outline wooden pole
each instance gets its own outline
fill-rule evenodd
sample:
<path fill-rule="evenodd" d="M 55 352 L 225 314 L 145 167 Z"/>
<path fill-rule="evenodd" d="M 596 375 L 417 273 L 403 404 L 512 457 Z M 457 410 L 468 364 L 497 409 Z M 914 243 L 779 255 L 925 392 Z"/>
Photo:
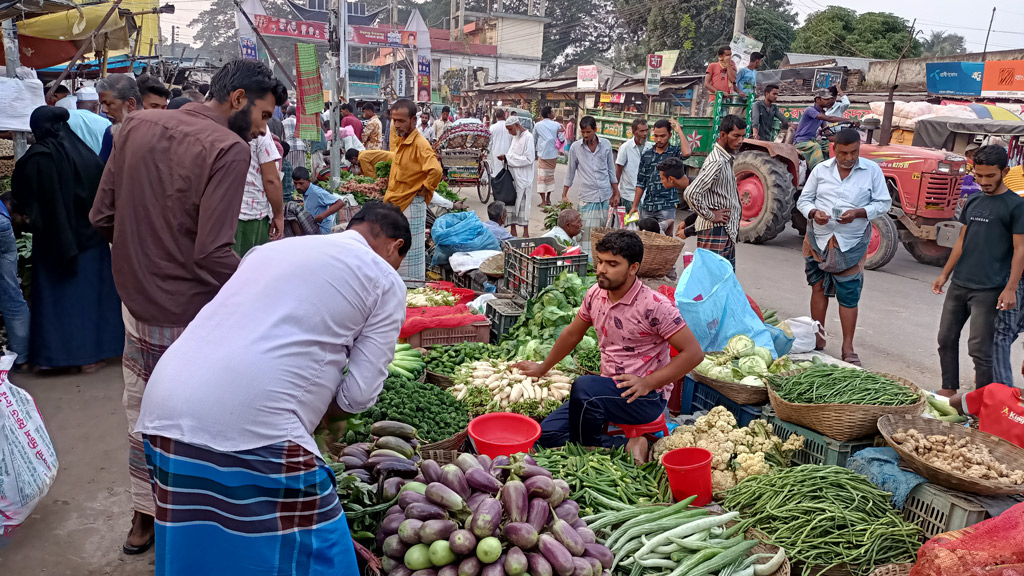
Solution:
<path fill-rule="evenodd" d="M 46 94 L 46 98 L 51 98 L 57 87 L 68 75 L 72 69 L 82 57 L 90 45 L 94 45 L 96 35 L 106 24 L 110 18 L 121 4 L 122 0 L 115 0 L 113 4 L 99 24 L 90 35 L 90 42 L 84 42 L 76 54 L 62 71 L 57 80 L 53 82 Z"/>
<path fill-rule="evenodd" d="M 13 18 L 2 21 L 3 35 L 3 44 L 5 52 L 5 63 L 6 77 L 15 79 L 17 68 L 21 66 L 20 59 L 20 52 L 16 22 Z M 12 131 L 15 160 L 19 159 L 27 152 L 27 137 L 26 132 L 18 131 Z"/>
<path fill-rule="evenodd" d="M 991 14 L 990 21 L 986 35 L 986 38 L 983 50 L 982 60 L 983 62 L 987 60 L 987 48 L 996 10 L 994 6 Z"/>
<path fill-rule="evenodd" d="M 255 25 L 247 13 L 243 9 L 239 0 L 233 0 L 239 12 L 247 22 L 272 59 L 282 72 L 293 88 L 297 88 L 297 85 L 289 71 L 279 60 L 262 35 L 257 29 Z"/>

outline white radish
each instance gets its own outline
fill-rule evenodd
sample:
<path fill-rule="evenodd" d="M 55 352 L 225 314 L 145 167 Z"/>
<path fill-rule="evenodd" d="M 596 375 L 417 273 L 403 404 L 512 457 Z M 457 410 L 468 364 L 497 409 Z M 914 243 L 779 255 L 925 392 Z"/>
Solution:
<path fill-rule="evenodd" d="M 524 390 L 523 389 L 523 385 L 517 383 L 512 389 L 509 399 L 512 404 L 518 401 L 522 398 Z"/>

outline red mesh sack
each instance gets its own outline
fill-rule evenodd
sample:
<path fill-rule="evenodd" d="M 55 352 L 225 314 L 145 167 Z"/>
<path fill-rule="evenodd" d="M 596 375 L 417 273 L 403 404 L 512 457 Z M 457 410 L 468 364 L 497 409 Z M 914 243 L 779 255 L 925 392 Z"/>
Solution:
<path fill-rule="evenodd" d="M 1013 506 L 999 516 L 961 530 L 940 534 L 929 540 L 918 550 L 918 559 L 909 576 L 1021 576 L 1024 572 L 1024 503 Z"/>
<path fill-rule="evenodd" d="M 466 305 L 462 304 L 447 307 L 427 307 L 407 308 L 407 315 L 400 334 L 400 338 L 405 339 L 426 329 L 435 328 L 453 328 L 467 325 L 479 321 L 486 321 L 486 316 L 470 313 Z"/>

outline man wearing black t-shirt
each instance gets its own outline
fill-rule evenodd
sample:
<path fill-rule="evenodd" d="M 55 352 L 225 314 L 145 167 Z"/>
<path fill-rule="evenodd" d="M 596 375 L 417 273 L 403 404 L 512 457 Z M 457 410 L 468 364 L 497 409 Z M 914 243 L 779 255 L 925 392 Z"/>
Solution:
<path fill-rule="evenodd" d="M 942 395 L 952 396 L 959 387 L 959 338 L 964 325 L 970 317 L 969 353 L 974 360 L 976 388 L 992 383 L 995 319 L 998 312 L 1016 309 L 1016 289 L 1024 267 L 1024 198 L 1010 192 L 1003 182 L 1007 169 L 1008 156 L 1006 149 L 998 146 L 984 146 L 975 155 L 975 178 L 983 193 L 970 197 L 961 214 L 960 221 L 964 226 L 941 275 L 932 284 L 933 293 L 940 294 L 952 273 L 953 277 L 945 298 L 938 335 L 939 353 L 942 376 Z"/>

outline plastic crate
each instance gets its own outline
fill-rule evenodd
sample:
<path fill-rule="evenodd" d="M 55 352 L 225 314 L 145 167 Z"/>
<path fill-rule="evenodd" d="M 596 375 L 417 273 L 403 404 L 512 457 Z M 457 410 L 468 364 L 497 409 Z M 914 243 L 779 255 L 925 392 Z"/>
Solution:
<path fill-rule="evenodd" d="M 582 278 L 586 277 L 589 259 L 586 253 L 569 256 L 545 257 L 531 257 L 530 255 L 538 246 L 547 245 L 555 249 L 558 254 L 562 254 L 566 249 L 552 238 L 535 238 L 513 239 L 503 243 L 502 248 L 504 255 L 504 275 L 510 290 L 528 299 L 533 297 L 544 288 L 552 284 L 561 273 L 566 271 L 575 273 Z"/>
<path fill-rule="evenodd" d="M 905 502 L 903 509 L 903 518 L 923 528 L 926 539 L 945 532 L 962 529 L 985 520 L 989 513 L 981 506 L 959 496 L 957 492 L 946 490 L 929 483 L 923 483 L 916 486 L 910 493 Z"/>
<path fill-rule="evenodd" d="M 514 300 L 508 299 L 495 299 L 487 302 L 485 313 L 488 318 L 491 322 L 490 335 L 490 339 L 491 343 L 497 344 L 501 337 L 508 332 L 518 320 L 523 313 L 525 308 L 523 304 Z"/>
<path fill-rule="evenodd" d="M 762 417 L 761 406 L 751 405 L 744 405 L 736 403 L 726 397 L 713 388 L 702 383 L 697 382 L 688 376 L 684 380 L 680 403 L 680 413 L 691 414 L 696 411 L 709 411 L 716 406 L 723 406 L 734 415 L 740 427 L 746 426 L 751 422 Z"/>
<path fill-rule="evenodd" d="M 429 328 L 408 337 L 407 342 L 414 348 L 429 348 L 436 346 L 459 344 L 465 342 L 474 342 L 487 343 L 490 336 L 491 320 L 482 320 L 463 326 L 452 328 Z"/>
<path fill-rule="evenodd" d="M 805 437 L 804 448 L 794 454 L 792 460 L 795 465 L 809 464 L 845 466 L 849 457 L 861 449 L 874 447 L 876 436 L 868 437 L 846 442 L 842 442 L 806 428 L 782 420 L 776 416 L 770 406 L 765 406 L 762 412 L 771 422 L 774 434 L 785 441 L 792 433 Z"/>

